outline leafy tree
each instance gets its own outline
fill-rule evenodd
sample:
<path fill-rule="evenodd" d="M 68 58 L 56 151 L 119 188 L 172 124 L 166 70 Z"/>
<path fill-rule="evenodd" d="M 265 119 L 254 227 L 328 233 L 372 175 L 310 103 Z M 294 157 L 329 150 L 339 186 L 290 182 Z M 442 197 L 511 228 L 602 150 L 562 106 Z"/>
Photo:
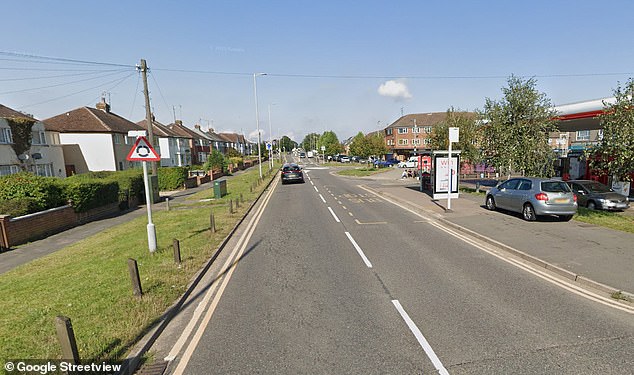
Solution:
<path fill-rule="evenodd" d="M 208 158 L 203 168 L 206 170 L 217 170 L 224 171 L 226 166 L 226 161 L 224 155 L 218 150 L 214 149 Z"/>
<path fill-rule="evenodd" d="M 379 156 L 387 154 L 389 150 L 388 149 L 385 140 L 385 136 L 378 133 L 372 133 L 366 136 L 369 143 L 369 149 L 370 153 L 365 156 L 373 156 L 371 155 Z"/>
<path fill-rule="evenodd" d="M 369 140 L 366 139 L 365 135 L 360 131 L 353 139 L 350 145 L 350 153 L 356 156 L 367 157 L 371 155 Z"/>
<path fill-rule="evenodd" d="M 463 112 L 450 107 L 447 111 L 445 120 L 434 126 L 430 136 L 432 149 L 440 150 L 444 150 L 448 149 L 448 132 L 450 127 L 455 127 L 459 128 L 459 142 L 452 145 L 452 149 L 461 150 L 461 160 L 476 164 L 480 162 L 482 153 L 479 148 L 480 146 L 481 130 L 476 117 L 473 113 Z"/>
<path fill-rule="evenodd" d="M 339 141 L 336 134 L 332 131 L 325 131 L 319 138 L 318 144 L 318 149 L 321 153 L 321 146 L 325 146 L 324 154 L 331 155 L 343 152 L 344 148 Z"/>
<path fill-rule="evenodd" d="M 243 155 L 233 147 L 228 147 L 225 151 L 225 155 L 227 158 L 234 157 L 242 157 Z M 256 148 L 257 150 L 257 146 L 256 144 Z"/>
<path fill-rule="evenodd" d="M 545 94 L 537 91 L 536 86 L 536 80 L 532 78 L 526 80 L 512 75 L 508 80 L 508 86 L 502 89 L 504 97 L 501 101 L 495 101 L 487 98 L 484 109 L 481 114 L 483 125 L 483 138 L 482 147 L 484 160 L 489 164 L 496 166 L 500 173 L 505 173 L 509 175 L 514 172 L 520 172 L 524 175 L 543 176 L 550 176 L 554 175 L 553 164 L 554 155 L 548 144 L 548 136 L 550 131 L 555 131 L 555 113 L 550 101 Z"/>
<path fill-rule="evenodd" d="M 619 181 L 631 181 L 634 170 L 634 110 L 634 80 L 630 78 L 624 87 L 619 86 L 614 90 L 615 104 L 604 103 L 605 109 L 600 118 L 603 129 L 603 137 L 598 146 L 590 151 L 595 155 L 590 160 L 590 166 L 601 174 L 611 176 Z"/>
<path fill-rule="evenodd" d="M 297 142 L 292 141 L 288 136 L 283 136 L 280 141 L 280 146 L 281 146 L 283 150 L 290 151 L 298 146 Z"/>
<path fill-rule="evenodd" d="M 320 137 L 319 134 L 315 133 L 310 133 L 305 136 L 305 137 L 301 144 L 302 148 L 305 150 L 311 150 L 315 148 L 318 142 Z"/>

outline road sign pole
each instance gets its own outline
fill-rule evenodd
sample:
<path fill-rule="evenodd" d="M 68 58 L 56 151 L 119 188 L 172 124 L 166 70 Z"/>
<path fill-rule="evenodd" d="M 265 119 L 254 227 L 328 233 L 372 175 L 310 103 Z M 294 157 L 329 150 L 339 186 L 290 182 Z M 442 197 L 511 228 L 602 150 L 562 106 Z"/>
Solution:
<path fill-rule="evenodd" d="M 152 222 L 151 201 L 149 180 L 148 173 L 147 162 L 142 160 L 143 170 L 143 174 L 145 189 L 145 193 L 147 212 L 148 219 L 147 230 L 149 251 L 152 253 L 156 252 L 157 246 L 155 227 Z"/>

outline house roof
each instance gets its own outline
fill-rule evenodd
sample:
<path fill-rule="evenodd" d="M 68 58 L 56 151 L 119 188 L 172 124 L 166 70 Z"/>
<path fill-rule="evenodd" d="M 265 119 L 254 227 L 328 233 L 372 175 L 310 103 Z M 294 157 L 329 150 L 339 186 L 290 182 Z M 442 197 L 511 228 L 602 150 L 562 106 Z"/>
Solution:
<path fill-rule="evenodd" d="M 34 119 L 31 115 L 25 114 L 0 104 L 0 118 L 13 118 L 17 117 Z"/>
<path fill-rule="evenodd" d="M 390 125 L 389 124 L 388 128 L 402 127 L 413 127 L 415 123 L 417 127 L 428 126 L 432 126 L 437 124 L 443 121 L 446 117 L 446 112 L 437 112 L 433 113 L 428 113 L 410 114 L 403 116 Z"/>
<path fill-rule="evenodd" d="M 176 134 L 177 134 L 182 137 L 193 139 L 199 139 L 200 135 L 195 132 L 187 127 L 183 125 L 181 121 L 177 121 L 177 122 L 167 125 L 167 129 L 168 128 Z"/>
<path fill-rule="evenodd" d="M 103 110 L 87 107 L 82 107 L 50 118 L 43 121 L 47 130 L 59 131 L 61 133 L 121 133 L 126 134 L 131 130 L 143 130 L 143 128 L 136 124 L 111 112 Z"/>
<path fill-rule="evenodd" d="M 167 126 L 153 119 L 152 125 L 153 123 L 152 129 L 154 137 L 155 136 L 166 138 L 169 137 L 183 137 L 183 136 L 172 130 Z M 142 120 L 135 123 L 143 128 L 143 129 L 147 130 L 147 120 Z"/>

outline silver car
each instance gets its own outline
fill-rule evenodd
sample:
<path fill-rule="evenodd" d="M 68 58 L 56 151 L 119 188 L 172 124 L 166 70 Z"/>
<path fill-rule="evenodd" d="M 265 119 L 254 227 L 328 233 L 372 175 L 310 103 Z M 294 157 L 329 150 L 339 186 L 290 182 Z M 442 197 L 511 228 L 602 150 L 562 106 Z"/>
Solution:
<path fill-rule="evenodd" d="M 569 221 L 577 211 L 577 197 L 572 192 L 568 185 L 564 181 L 548 179 L 527 177 L 519 177 L 510 179 L 493 188 L 487 193 L 485 203 L 487 209 L 494 210 L 498 208 L 520 213 L 526 221 L 532 221 L 536 220 L 538 216 L 549 215 L 557 215 L 561 220 Z"/>

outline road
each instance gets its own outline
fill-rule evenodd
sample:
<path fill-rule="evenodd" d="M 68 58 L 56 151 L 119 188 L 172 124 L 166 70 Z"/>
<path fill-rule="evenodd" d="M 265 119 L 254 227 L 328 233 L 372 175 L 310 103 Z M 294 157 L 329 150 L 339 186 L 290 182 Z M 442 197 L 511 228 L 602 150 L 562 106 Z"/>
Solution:
<path fill-rule="evenodd" d="M 198 311 L 183 316 L 199 318 L 181 322 L 182 328 L 173 328 L 164 335 L 173 338 L 162 343 L 171 356 L 168 372 L 174 374 L 224 374 L 247 373 L 286 374 L 314 373 L 331 374 L 426 374 L 430 373 L 473 374 L 507 373 L 520 374 L 631 374 L 634 367 L 634 315 L 590 300 L 554 285 L 535 274 L 522 269 L 467 242 L 442 228 L 436 223 L 383 200 L 359 186 L 358 180 L 334 176 L 330 170 L 308 164 L 306 184 L 281 185 L 273 182 L 270 196 L 264 198 L 266 206 L 254 214 L 252 230 L 244 233 L 245 242 L 225 258 L 226 265 L 239 259 L 234 268 L 221 269 L 207 300 L 198 299 Z"/>

